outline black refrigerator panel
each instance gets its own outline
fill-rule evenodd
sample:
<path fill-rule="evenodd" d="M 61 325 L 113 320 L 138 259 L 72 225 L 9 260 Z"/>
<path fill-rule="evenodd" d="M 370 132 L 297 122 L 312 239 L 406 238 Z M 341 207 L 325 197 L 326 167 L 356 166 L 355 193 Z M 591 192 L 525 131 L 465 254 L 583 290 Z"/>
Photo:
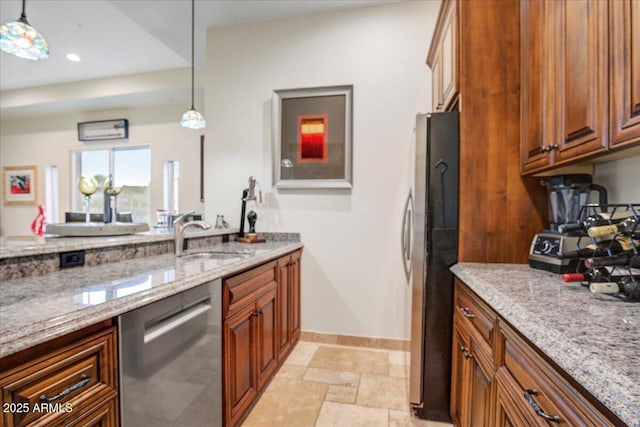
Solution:
<path fill-rule="evenodd" d="M 457 249 L 459 149 L 458 112 L 445 113 L 435 113 L 417 118 L 417 129 L 422 127 L 421 121 L 426 121 L 426 131 L 423 139 L 417 130 L 416 153 L 416 181 L 415 185 L 416 209 L 414 232 L 415 249 L 414 258 L 420 257 L 412 266 L 413 270 L 411 359 L 410 392 L 411 402 L 415 412 L 418 416 L 432 420 L 449 421 L 453 291 L 453 276 L 448 268 L 457 262 Z M 424 144 L 425 150 L 418 149 L 418 144 Z"/>

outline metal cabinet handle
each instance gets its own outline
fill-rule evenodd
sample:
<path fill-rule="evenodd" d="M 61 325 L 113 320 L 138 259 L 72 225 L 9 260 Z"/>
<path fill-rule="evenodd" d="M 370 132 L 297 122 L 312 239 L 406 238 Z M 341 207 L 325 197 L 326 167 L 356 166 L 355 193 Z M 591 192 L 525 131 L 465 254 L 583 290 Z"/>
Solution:
<path fill-rule="evenodd" d="M 39 399 L 41 403 L 42 402 L 49 403 L 58 400 L 83 387 L 89 383 L 91 379 L 87 374 L 83 374 L 80 381 L 74 385 L 64 390 L 58 394 L 52 397 L 47 397 L 46 394 L 41 395 Z"/>
<path fill-rule="evenodd" d="M 460 310 L 464 317 L 471 319 L 475 318 L 476 317 L 475 315 L 470 313 L 468 307 L 461 307 Z"/>
<path fill-rule="evenodd" d="M 559 149 L 559 146 L 557 144 L 553 143 L 550 146 L 549 144 L 548 151 L 557 150 Z"/>
<path fill-rule="evenodd" d="M 260 313 L 259 312 L 255 312 L 254 311 L 253 316 L 258 317 L 259 317 Z"/>
<path fill-rule="evenodd" d="M 461 345 L 459 346 L 459 350 L 463 353 L 463 357 L 467 359 L 470 359 L 474 357 L 473 354 L 469 353 L 467 348 L 465 346 Z"/>
<path fill-rule="evenodd" d="M 559 422 L 560 418 L 556 415 L 550 415 L 546 414 L 533 398 L 531 397 L 538 394 L 537 390 L 533 389 L 525 390 L 524 395 L 525 398 L 536 413 L 539 416 L 548 421 L 553 422 Z"/>

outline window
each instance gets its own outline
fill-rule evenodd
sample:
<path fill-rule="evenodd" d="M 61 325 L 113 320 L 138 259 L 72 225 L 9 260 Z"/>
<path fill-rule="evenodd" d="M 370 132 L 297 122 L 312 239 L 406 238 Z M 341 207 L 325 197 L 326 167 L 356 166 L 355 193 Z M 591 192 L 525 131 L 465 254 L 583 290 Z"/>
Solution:
<path fill-rule="evenodd" d="M 180 172 L 179 161 L 173 160 L 164 162 L 163 179 L 163 210 L 170 211 L 179 212 L 179 184 Z"/>
<path fill-rule="evenodd" d="M 149 147 L 128 147 L 122 148 L 87 150 L 74 152 L 72 158 L 73 177 L 72 182 L 72 210 L 76 212 L 84 212 L 84 206 L 83 197 L 76 186 L 81 176 L 94 176 L 98 184 L 98 190 L 91 198 L 91 212 L 104 213 L 105 202 L 104 185 L 110 174 L 123 185 L 123 190 L 117 198 L 117 206 L 118 212 L 131 212 L 134 222 L 150 222 L 150 192 L 151 170 L 151 156 Z"/>
<path fill-rule="evenodd" d="M 54 224 L 59 222 L 58 213 L 59 188 L 58 185 L 58 173 L 57 166 L 53 165 L 45 167 L 45 206 L 47 222 Z"/>

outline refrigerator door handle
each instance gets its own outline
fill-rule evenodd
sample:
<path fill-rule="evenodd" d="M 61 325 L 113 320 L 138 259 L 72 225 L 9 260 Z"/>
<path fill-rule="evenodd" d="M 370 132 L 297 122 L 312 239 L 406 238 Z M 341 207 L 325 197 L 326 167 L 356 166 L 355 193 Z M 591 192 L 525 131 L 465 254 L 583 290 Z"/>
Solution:
<path fill-rule="evenodd" d="M 411 270 L 412 250 L 413 220 L 413 205 L 412 192 L 410 191 L 405 204 L 402 224 L 401 237 L 401 242 L 403 265 L 408 284 L 409 282 Z"/>

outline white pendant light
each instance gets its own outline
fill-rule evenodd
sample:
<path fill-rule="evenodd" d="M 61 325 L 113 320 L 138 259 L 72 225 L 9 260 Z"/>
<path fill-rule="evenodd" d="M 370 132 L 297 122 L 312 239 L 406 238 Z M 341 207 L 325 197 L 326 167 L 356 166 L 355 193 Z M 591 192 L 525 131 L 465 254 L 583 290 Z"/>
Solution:
<path fill-rule="evenodd" d="M 39 32 L 28 23 L 25 11 L 25 4 L 26 0 L 22 0 L 22 12 L 21 16 L 18 20 L 8 22 L 0 26 L 0 49 L 6 52 L 25 59 L 36 60 L 46 59 L 49 55 L 49 50 L 47 42 Z"/>
<path fill-rule="evenodd" d="M 195 0 L 192 0 L 192 29 L 191 33 L 192 37 L 191 44 L 192 42 L 192 53 L 191 60 L 192 64 L 191 77 L 191 99 L 192 101 L 191 108 L 184 113 L 181 118 L 180 123 L 183 127 L 191 129 L 201 129 L 206 127 L 206 120 L 203 115 L 194 108 L 194 30 L 194 15 L 194 4 Z"/>

